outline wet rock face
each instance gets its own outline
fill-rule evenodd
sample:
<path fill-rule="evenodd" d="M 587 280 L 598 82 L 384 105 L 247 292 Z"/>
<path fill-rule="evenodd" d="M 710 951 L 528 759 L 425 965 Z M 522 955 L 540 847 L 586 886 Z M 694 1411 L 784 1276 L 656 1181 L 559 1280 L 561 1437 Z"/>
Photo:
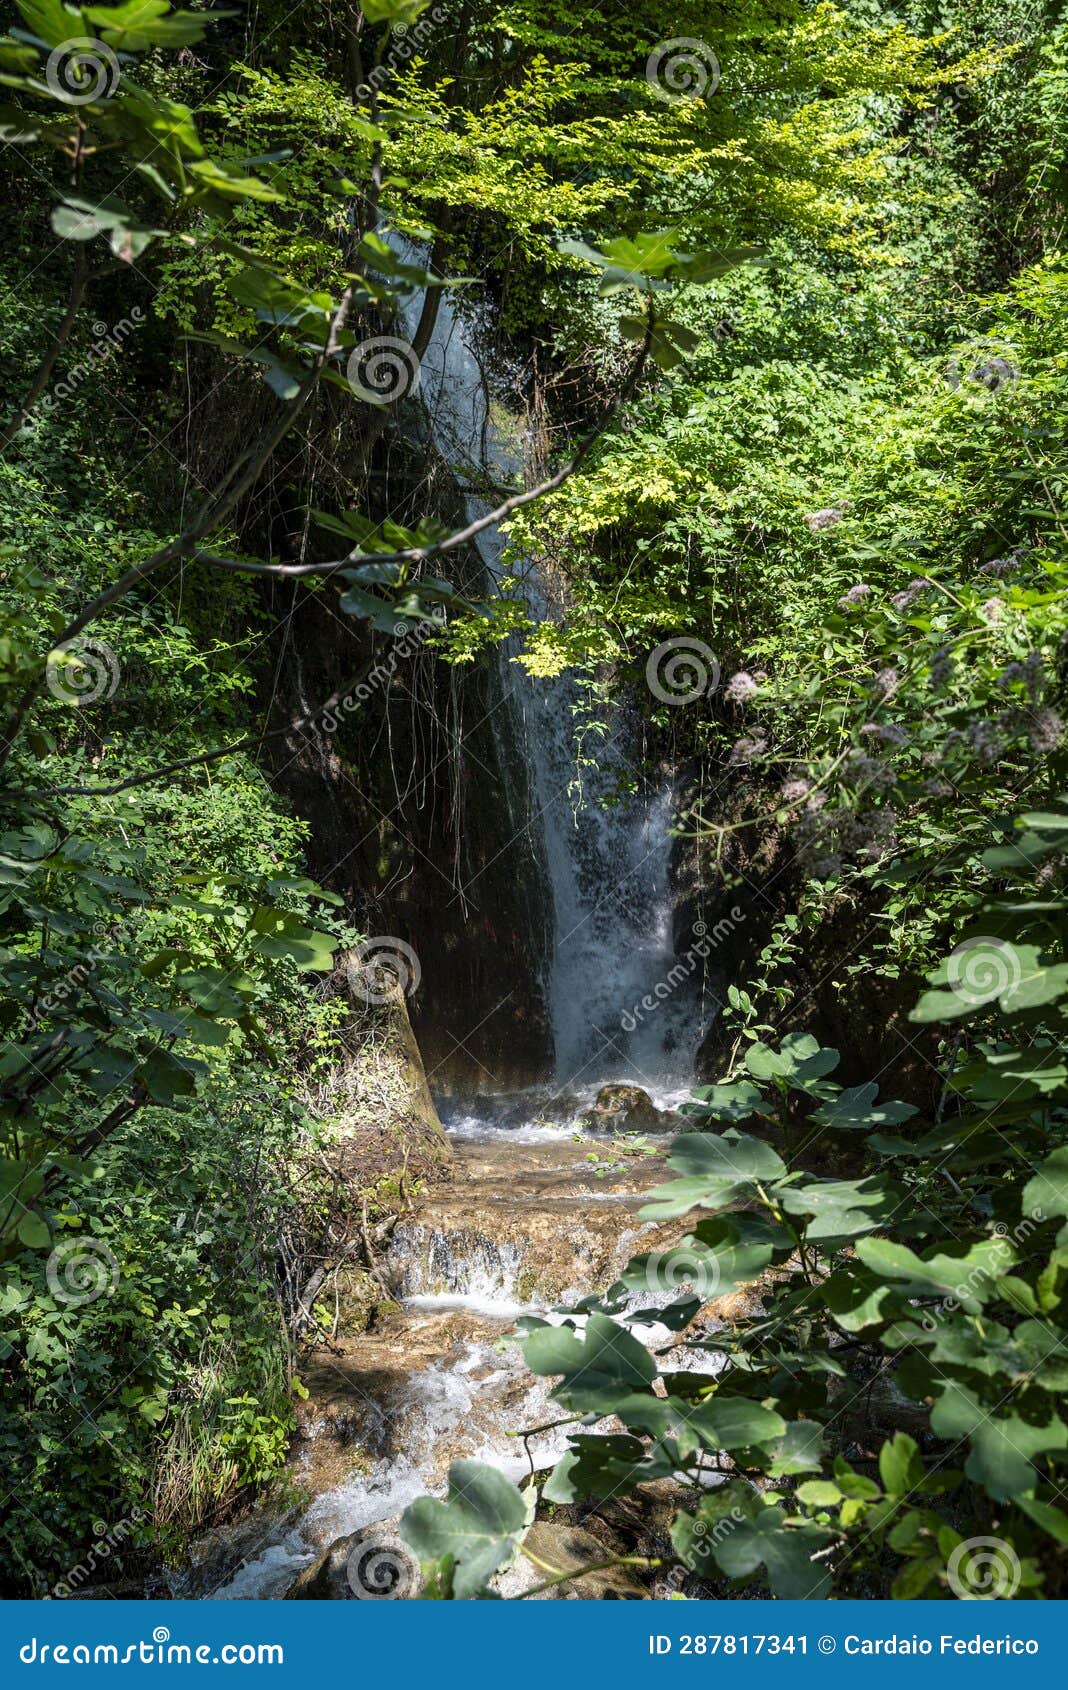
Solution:
<path fill-rule="evenodd" d="M 611 1084 L 602 1087 L 597 1094 L 593 1107 L 583 1118 L 583 1125 L 593 1131 L 646 1131 L 661 1128 L 670 1117 L 658 1109 L 647 1092 L 637 1085 Z"/>
<path fill-rule="evenodd" d="M 638 1245 L 635 1241 L 642 1225 L 637 1215 L 646 1191 L 663 1174 L 659 1159 L 618 1160 L 603 1158 L 587 1144 L 455 1145 L 455 1179 L 425 1195 L 415 1216 L 395 1227 L 385 1267 L 395 1293 L 403 1299 L 461 1297 L 472 1308 L 550 1303 L 612 1281 Z"/>
<path fill-rule="evenodd" d="M 418 1562 L 399 1534 L 397 1520 L 385 1520 L 337 1539 L 308 1567 L 301 1572 L 285 1594 L 286 1600 L 408 1600 L 417 1597 L 421 1582 Z"/>
<path fill-rule="evenodd" d="M 604 1562 L 625 1551 L 624 1544 L 603 1528 L 600 1537 L 581 1527 L 556 1521 L 536 1520 L 526 1535 L 524 1545 L 537 1559 L 541 1566 L 521 1554 L 514 1565 L 495 1580 L 494 1584 L 504 1598 L 516 1598 L 535 1590 L 531 1600 L 558 1599 L 589 1600 L 649 1600 L 650 1593 L 626 1566 L 603 1566 Z M 539 1589 L 547 1580 L 545 1565 L 569 1574 L 580 1573 L 583 1568 L 597 1568 L 573 1580 Z"/>

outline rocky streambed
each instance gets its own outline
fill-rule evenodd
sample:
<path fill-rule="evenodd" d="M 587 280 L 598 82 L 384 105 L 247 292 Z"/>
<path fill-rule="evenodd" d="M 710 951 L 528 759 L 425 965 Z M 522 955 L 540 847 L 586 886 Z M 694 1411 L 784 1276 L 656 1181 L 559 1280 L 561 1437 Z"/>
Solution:
<path fill-rule="evenodd" d="M 553 1464 L 566 1447 L 566 1427 L 538 1431 L 560 1417 L 549 1397 L 551 1382 L 530 1375 L 514 1337 L 515 1319 L 611 1284 L 629 1257 L 647 1246 L 648 1229 L 637 1214 L 649 1189 L 663 1179 L 668 1137 L 646 1137 L 642 1151 L 629 1140 L 581 1135 L 539 1118 L 501 1128 L 499 1114 L 459 1116 L 453 1126 L 454 1176 L 447 1185 L 430 1188 L 397 1227 L 379 1266 L 397 1301 L 380 1305 L 372 1329 L 312 1353 L 300 1371 L 309 1396 L 301 1405 L 292 1459 L 293 1482 L 307 1500 L 285 1513 L 266 1512 L 202 1538 L 175 1594 L 226 1599 L 350 1595 L 346 1571 L 352 1544 L 361 1537 L 388 1549 L 401 1511 L 420 1494 L 444 1492 L 449 1463 L 464 1456 L 488 1462 L 516 1478 Z M 553 1566 L 590 1563 L 590 1534 L 574 1525 L 552 1528 L 538 1524 L 538 1532 L 567 1532 L 572 1542 L 556 1542 Z M 583 1594 L 648 1595 L 619 1571 Z M 680 1364 L 714 1371 L 716 1356 L 680 1351 Z"/>

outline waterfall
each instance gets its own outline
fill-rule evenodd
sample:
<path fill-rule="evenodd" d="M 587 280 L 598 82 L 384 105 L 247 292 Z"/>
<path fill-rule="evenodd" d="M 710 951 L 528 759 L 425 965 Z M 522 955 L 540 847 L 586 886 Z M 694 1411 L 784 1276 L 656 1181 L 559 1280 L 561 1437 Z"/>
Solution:
<path fill-rule="evenodd" d="M 624 703 L 600 711 L 601 732 L 586 736 L 582 771 L 577 768 L 575 729 L 584 702 L 574 677 L 532 681 L 517 662 L 514 642 L 499 649 L 498 732 L 506 730 L 508 708 L 518 717 L 529 766 L 532 813 L 524 824 L 532 830 L 551 893 L 552 944 L 544 975 L 547 1007 L 554 1044 L 556 1086 L 578 1094 L 612 1080 L 637 1084 L 660 1096 L 684 1090 L 692 1075 L 700 1031 L 700 959 L 695 951 L 680 959 L 674 948 L 670 826 L 675 800 L 674 784 L 636 774 L 636 720 Z M 460 316 L 446 290 L 421 365 L 421 395 L 432 439 L 462 487 L 468 521 L 492 508 L 484 495 L 486 478 L 515 484 L 528 470 L 529 442 L 524 427 L 495 399 L 477 313 Z M 485 530 L 476 540 L 491 588 L 501 581 L 506 537 L 496 528 Z M 522 577 L 532 611 L 542 619 L 555 614 L 551 595 L 532 561 Z M 403 317 L 411 332 L 417 312 L 414 305 Z"/>

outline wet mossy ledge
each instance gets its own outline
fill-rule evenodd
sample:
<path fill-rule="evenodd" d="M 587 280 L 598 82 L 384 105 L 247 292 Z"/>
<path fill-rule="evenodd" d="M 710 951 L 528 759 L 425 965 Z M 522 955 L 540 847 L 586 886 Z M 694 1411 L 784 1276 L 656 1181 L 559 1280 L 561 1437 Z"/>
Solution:
<path fill-rule="evenodd" d="M 340 953 L 323 991 L 343 1006 L 336 1034 L 338 1057 L 312 1101 L 325 1126 L 319 1156 L 333 1188 L 328 1203 L 329 1221 L 320 1238 L 319 1258 L 301 1294 L 309 1340 L 356 1336 L 372 1323 L 379 1305 L 394 1300 L 378 1262 L 398 1220 L 427 1188 L 452 1178 L 452 1149 L 436 1110 L 401 985 L 387 968 L 351 950 Z"/>

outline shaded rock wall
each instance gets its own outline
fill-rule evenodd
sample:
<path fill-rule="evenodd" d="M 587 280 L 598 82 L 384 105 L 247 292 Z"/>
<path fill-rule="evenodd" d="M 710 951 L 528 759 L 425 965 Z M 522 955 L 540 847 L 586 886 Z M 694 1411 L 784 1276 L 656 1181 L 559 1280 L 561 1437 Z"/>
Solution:
<path fill-rule="evenodd" d="M 325 594 L 304 594 L 296 606 L 278 657 L 276 688 L 294 717 L 340 689 L 350 702 L 290 737 L 276 756 L 275 778 L 310 825 L 310 872 L 343 897 L 347 914 L 360 934 L 401 941 L 413 951 L 408 1008 L 431 1087 L 436 1093 L 497 1089 L 530 1083 L 549 1072 L 551 1053 L 542 1000 L 541 972 L 548 942 L 543 885 L 523 758 L 509 743 L 509 707 L 492 660 L 458 670 L 442 663 L 415 632 L 405 639 L 374 635 L 340 615 Z M 362 670 L 367 677 L 357 691 L 348 684 Z"/>

